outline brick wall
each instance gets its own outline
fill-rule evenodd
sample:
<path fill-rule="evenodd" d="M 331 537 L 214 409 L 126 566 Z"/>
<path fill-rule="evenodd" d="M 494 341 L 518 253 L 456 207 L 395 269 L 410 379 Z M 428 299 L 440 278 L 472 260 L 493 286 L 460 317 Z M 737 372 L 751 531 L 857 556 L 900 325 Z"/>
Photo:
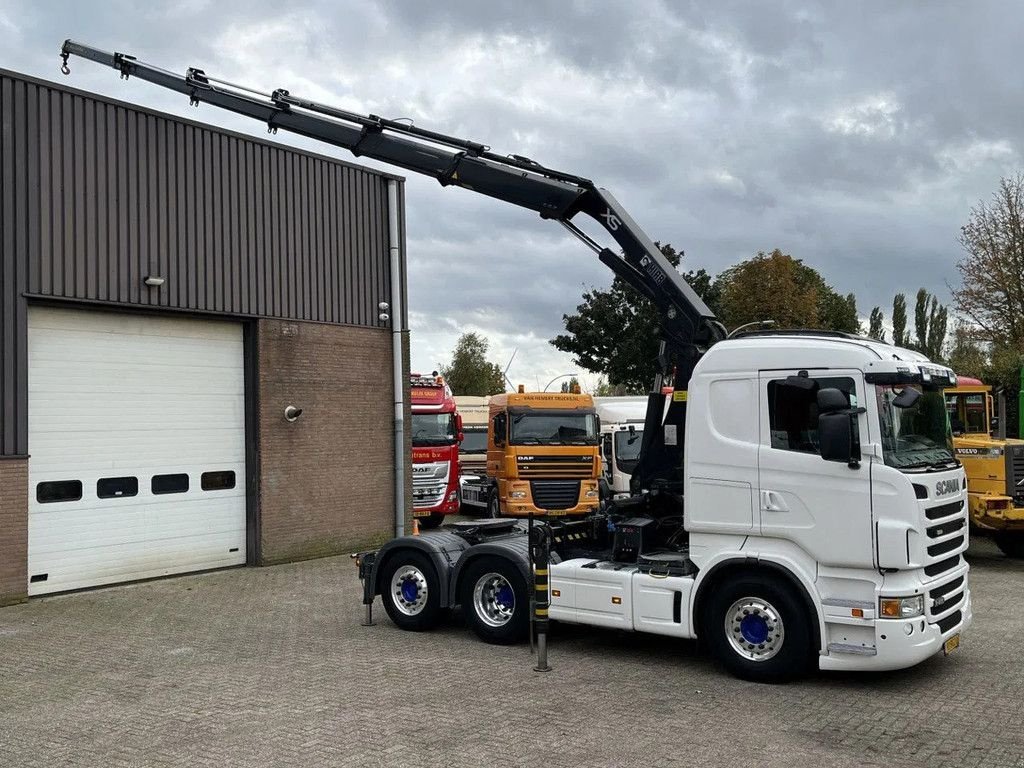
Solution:
<path fill-rule="evenodd" d="M 391 333 L 384 330 L 261 319 L 257 326 L 259 441 L 259 563 L 265 564 L 354 551 L 361 547 L 378 544 L 394 533 L 393 403 Z M 286 422 L 283 409 L 290 404 L 304 410 L 295 423 Z"/>
<path fill-rule="evenodd" d="M 28 476 L 28 461 L 24 459 L 0 459 L 0 606 L 24 600 L 27 595 Z"/>

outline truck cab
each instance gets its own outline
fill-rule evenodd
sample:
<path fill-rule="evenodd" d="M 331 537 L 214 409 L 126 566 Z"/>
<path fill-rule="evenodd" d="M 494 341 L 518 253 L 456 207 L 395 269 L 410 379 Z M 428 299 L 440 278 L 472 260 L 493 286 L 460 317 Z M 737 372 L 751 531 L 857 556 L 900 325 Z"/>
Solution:
<path fill-rule="evenodd" d="M 459 473 L 459 445 L 462 440 L 462 423 L 452 391 L 443 378 L 435 372 L 428 376 L 412 373 L 410 381 L 413 498 L 413 516 L 425 527 L 436 527 L 443 521 L 444 516 L 458 513 L 460 508 Z"/>
<path fill-rule="evenodd" d="M 601 424 L 601 442 L 602 474 L 612 499 L 621 499 L 629 497 L 631 476 L 638 460 L 642 443 L 647 404 L 647 398 L 638 396 L 620 396 L 616 397 L 595 397 L 594 402 Z"/>
<path fill-rule="evenodd" d="M 1009 557 L 1024 558 L 1024 441 L 992 437 L 993 400 L 991 386 L 983 384 L 980 380 L 960 377 L 956 387 L 945 389 L 945 401 L 953 434 L 954 448 L 965 469 L 968 483 L 968 501 L 971 523 L 978 529 L 991 534 L 996 544 Z"/>
<path fill-rule="evenodd" d="M 591 396 L 577 393 L 529 393 L 522 391 L 490 396 L 488 410 L 488 436 L 485 476 L 463 482 L 463 497 L 465 505 L 484 509 L 489 517 L 525 517 L 531 515 L 546 517 L 583 515 L 596 510 L 599 505 L 598 479 L 602 468 L 599 450 L 599 421 Z"/>

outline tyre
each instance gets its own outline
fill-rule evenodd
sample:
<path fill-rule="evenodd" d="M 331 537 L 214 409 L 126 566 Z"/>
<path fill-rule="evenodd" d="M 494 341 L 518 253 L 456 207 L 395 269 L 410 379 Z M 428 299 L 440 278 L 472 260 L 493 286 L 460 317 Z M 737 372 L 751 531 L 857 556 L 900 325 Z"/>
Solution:
<path fill-rule="evenodd" d="M 497 490 L 495 487 L 491 492 L 488 498 L 487 510 L 486 517 L 491 518 L 499 518 L 502 516 L 501 512 L 499 495 Z"/>
<path fill-rule="evenodd" d="M 426 631 L 436 626 L 440 616 L 440 586 L 435 567 L 426 555 L 413 551 L 396 554 L 388 563 L 381 577 L 380 589 L 385 610 L 392 621 L 402 629 L 410 631 Z"/>
<path fill-rule="evenodd" d="M 779 580 L 747 574 L 731 578 L 716 587 L 709 598 L 701 625 L 701 635 L 716 658 L 729 672 L 740 678 L 757 682 L 782 682 L 805 675 L 811 668 L 813 649 L 811 620 L 804 605 L 793 589 Z"/>
<path fill-rule="evenodd" d="M 434 513 L 426 517 L 417 518 L 421 527 L 425 529 L 434 529 L 441 525 L 445 516 L 439 513 Z"/>
<path fill-rule="evenodd" d="M 510 561 L 499 558 L 475 560 L 463 572 L 460 587 L 460 601 L 462 614 L 475 633 L 486 642 L 494 644 L 514 644 L 522 641 L 528 636 L 530 603 L 527 585 L 519 569 Z"/>
<path fill-rule="evenodd" d="M 1008 557 L 1016 559 L 1024 559 L 1024 531 L 1018 531 L 1008 532 L 1005 531 L 994 534 L 994 538 L 995 542 L 1001 551 Z"/>

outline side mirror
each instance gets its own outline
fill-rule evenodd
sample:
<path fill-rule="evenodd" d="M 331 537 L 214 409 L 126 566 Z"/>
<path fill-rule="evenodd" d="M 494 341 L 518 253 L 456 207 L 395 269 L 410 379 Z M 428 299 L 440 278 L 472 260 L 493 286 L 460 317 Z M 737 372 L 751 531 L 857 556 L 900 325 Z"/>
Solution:
<path fill-rule="evenodd" d="M 820 455 L 826 460 L 846 463 L 852 468 L 859 466 L 861 455 L 856 417 L 863 409 L 850 408 L 847 396 L 840 390 L 833 388 L 828 388 L 817 391 L 817 403 L 819 411 L 818 424 L 818 439 Z"/>
<path fill-rule="evenodd" d="M 460 430 L 457 434 L 457 441 L 460 445 L 464 440 L 465 436 L 463 432 Z"/>
<path fill-rule="evenodd" d="M 455 420 L 456 432 L 461 434 L 463 431 L 463 419 L 461 414 L 456 413 Z"/>

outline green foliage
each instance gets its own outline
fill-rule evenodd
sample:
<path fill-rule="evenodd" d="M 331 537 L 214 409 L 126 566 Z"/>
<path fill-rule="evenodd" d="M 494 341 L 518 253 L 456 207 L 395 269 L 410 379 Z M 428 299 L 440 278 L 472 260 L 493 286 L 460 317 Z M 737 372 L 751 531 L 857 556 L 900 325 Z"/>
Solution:
<path fill-rule="evenodd" d="M 659 314 L 651 302 L 616 276 L 608 290 L 593 289 L 585 291 L 575 314 L 562 316 L 566 332 L 550 340 L 554 347 L 573 356 L 574 363 L 584 369 L 607 376 L 607 384 L 612 390 L 626 394 L 641 394 L 648 391 L 656 375 L 659 334 Z M 702 269 L 684 274 L 684 278 L 714 311 L 716 298 L 714 280 Z M 669 244 L 658 246 L 672 265 L 678 267 L 683 255 Z"/>
<path fill-rule="evenodd" d="M 988 382 L 989 369 L 988 356 L 983 348 L 976 338 L 971 328 L 963 324 L 959 324 L 953 331 L 952 343 L 948 357 L 948 363 L 958 375 L 974 377 Z"/>
<path fill-rule="evenodd" d="M 563 381 L 561 385 L 561 393 L 567 393 L 573 392 L 577 390 L 582 391 L 579 380 L 576 376 L 573 376 L 566 381 Z"/>
<path fill-rule="evenodd" d="M 504 392 L 506 388 L 502 368 L 486 359 L 489 343 L 486 339 L 475 333 L 469 332 L 461 335 L 454 347 L 451 364 L 438 366 L 455 395 L 484 396 Z"/>
<path fill-rule="evenodd" d="M 893 329 L 893 345 L 900 347 L 907 347 L 909 344 L 909 337 L 906 330 L 907 317 L 906 306 L 906 297 L 904 293 L 899 293 L 894 296 L 892 317 Z"/>
<path fill-rule="evenodd" d="M 931 360 L 937 362 L 943 359 L 943 349 L 947 332 L 948 314 L 946 307 L 939 304 L 937 298 L 929 294 L 926 289 L 920 288 L 916 294 L 915 309 L 915 349 L 924 354 Z"/>
<path fill-rule="evenodd" d="M 886 334 L 884 328 L 884 315 L 880 308 L 875 306 L 870 313 L 868 335 L 869 337 L 880 341 L 885 342 L 886 338 Z"/>

